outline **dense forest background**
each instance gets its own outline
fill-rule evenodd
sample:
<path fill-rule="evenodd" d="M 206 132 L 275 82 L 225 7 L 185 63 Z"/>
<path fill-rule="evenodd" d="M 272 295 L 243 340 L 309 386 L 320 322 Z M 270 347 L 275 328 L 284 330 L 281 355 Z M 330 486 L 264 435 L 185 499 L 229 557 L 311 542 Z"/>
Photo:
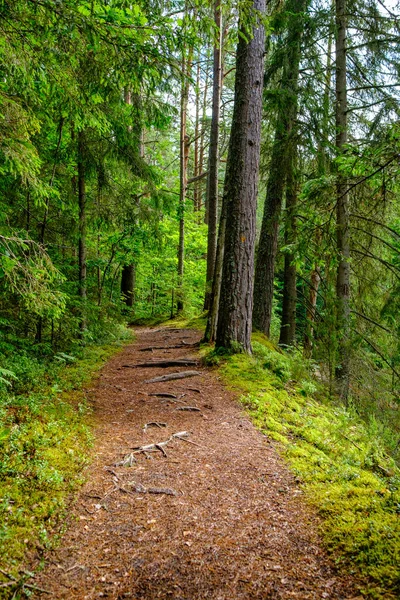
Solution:
<path fill-rule="evenodd" d="M 235 224 L 235 212 L 228 196 L 241 185 L 227 177 L 223 202 L 225 168 L 242 160 L 233 146 L 228 157 L 231 122 L 241 91 L 251 84 L 239 80 L 236 44 L 251 40 L 256 18 L 261 17 L 266 37 L 264 58 L 262 119 L 260 123 L 261 157 L 257 211 L 253 326 L 286 348 L 313 359 L 318 376 L 345 401 L 396 426 L 390 449 L 398 456 L 398 409 L 400 358 L 398 321 L 400 272 L 399 257 L 400 228 L 398 199 L 399 153 L 399 20 L 393 2 L 270 1 L 266 8 L 247 2 L 232 5 L 168 2 L 142 3 L 69 1 L 58 3 L 33 0 L 1 4 L 0 20 L 2 44 L 1 123 L 0 285 L 2 386 L 4 394 L 29 380 L 32 365 L 73 360 L 73 348 L 114 336 L 116 324 L 141 319 L 195 315 L 210 308 L 206 337 L 231 350 L 250 349 L 249 344 L 234 332 L 226 337 L 225 308 L 217 335 L 218 302 L 233 302 L 225 297 L 227 287 L 247 286 L 243 293 L 249 295 L 253 285 L 253 264 L 236 264 L 239 281 L 223 279 L 224 242 Z M 257 177 L 257 165 L 245 177 Z"/>
<path fill-rule="evenodd" d="M 232 217 L 221 206 L 234 101 L 237 41 L 253 35 L 252 3 L 224 4 L 165 2 L 144 3 L 67 1 L 59 3 L 32 0 L 27 2 L 2 2 L 0 16 L 2 46 L 1 119 L 1 342 L 3 391 L 18 386 L 18 377 L 35 361 L 67 361 L 72 347 L 112 336 L 116 322 L 195 314 L 215 303 L 205 338 L 215 338 L 218 288 L 222 274 L 224 238 Z M 400 268 L 398 203 L 399 141 L 399 23 L 395 3 L 370 0 L 341 2 L 288 0 L 268 3 L 262 19 L 266 35 L 258 205 L 253 326 L 319 364 L 317 371 L 330 388 L 362 409 L 397 417 L 400 366 L 398 314 Z M 218 221 L 220 232 L 216 262 Z M 261 4 L 254 14 L 263 13 Z"/>
<path fill-rule="evenodd" d="M 205 342 L 216 344 L 208 360 L 217 362 L 228 355 L 250 355 L 261 338 L 269 350 L 262 349 L 264 363 L 285 387 L 298 377 L 303 383 L 299 393 L 329 402 L 339 420 L 355 414 L 368 427 L 367 467 L 391 478 L 400 459 L 400 197 L 400 12 L 397 0 L 242 0 L 238 2 L 87 0 L 0 0 L 1 79 L 0 92 L 0 441 L 3 458 L 0 474 L 6 490 L 0 498 L 0 509 L 11 514 L 14 501 L 6 486 L 35 483 L 45 499 L 47 486 L 62 486 L 49 458 L 56 430 L 70 436 L 58 445 L 78 446 L 79 410 L 55 402 L 61 391 L 60 374 L 70 373 L 68 387 L 92 368 L 81 357 L 100 358 L 94 349 L 126 335 L 126 324 L 188 319 L 201 315 Z M 10 542 L 15 532 L 0 529 L 0 538 Z M 74 470 L 83 462 L 76 454 Z M 251 332 L 258 336 L 252 347 Z"/>

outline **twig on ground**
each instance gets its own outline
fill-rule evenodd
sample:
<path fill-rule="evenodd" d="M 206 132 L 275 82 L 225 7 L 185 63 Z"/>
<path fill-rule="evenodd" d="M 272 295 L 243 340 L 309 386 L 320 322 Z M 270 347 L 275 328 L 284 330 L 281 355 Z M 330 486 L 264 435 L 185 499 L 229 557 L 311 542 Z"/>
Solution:
<path fill-rule="evenodd" d="M 201 409 L 197 407 L 189 406 L 181 406 L 183 407 L 178 407 L 174 410 L 180 411 L 197 412 L 201 412 Z"/>
<path fill-rule="evenodd" d="M 143 453 L 147 458 L 147 454 L 158 450 L 166 457 L 165 447 L 173 441 L 178 439 L 187 441 L 185 440 L 190 434 L 186 431 L 181 431 L 183 432 L 178 432 L 170 436 L 167 440 L 160 442 L 140 446 L 136 446 L 132 448 L 133 452 L 129 456 L 139 453 Z M 128 457 L 125 457 L 124 462 L 126 461 Z"/>
<path fill-rule="evenodd" d="M 119 467 L 119 466 L 128 467 L 132 467 L 137 461 L 133 453 L 129 453 L 131 454 L 126 455 L 122 461 L 117 461 L 119 462 L 114 463 L 114 466 Z"/>
<path fill-rule="evenodd" d="M 15 590 L 13 594 L 12 598 L 16 598 L 17 593 L 25 588 L 47 594 L 52 594 L 49 591 L 32 584 L 27 583 L 27 580 L 33 577 L 36 574 L 25 571 L 20 571 L 24 574 L 19 580 L 11 574 L 4 571 L 5 570 L 0 569 L 0 573 L 11 580 L 10 582 L 1 583 L 0 588 L 10 587 L 15 586 Z"/>
<path fill-rule="evenodd" d="M 143 432 L 146 432 L 149 427 L 155 427 L 162 428 L 167 427 L 167 423 L 161 422 L 148 422 L 150 423 L 146 423 L 143 428 Z"/>

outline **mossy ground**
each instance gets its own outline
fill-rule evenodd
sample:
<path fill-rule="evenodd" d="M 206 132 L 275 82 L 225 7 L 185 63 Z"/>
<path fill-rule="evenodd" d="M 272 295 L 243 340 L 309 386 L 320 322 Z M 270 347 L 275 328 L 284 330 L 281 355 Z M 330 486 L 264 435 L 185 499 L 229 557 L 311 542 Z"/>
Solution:
<path fill-rule="evenodd" d="M 49 535 L 61 521 L 69 494 L 82 480 L 82 469 L 87 464 L 92 437 L 89 421 L 89 412 L 82 387 L 92 379 L 109 357 L 120 349 L 124 341 L 132 340 L 132 334 L 125 331 L 112 344 L 88 346 L 75 353 L 76 361 L 70 361 L 63 364 L 52 362 L 43 367 L 40 380 L 29 390 L 16 388 L 16 392 L 3 393 L 0 408 L 0 450 L 1 454 L 0 475 L 0 563 L 4 571 L 18 578 L 19 570 L 29 556 L 52 544 L 55 537 Z"/>
<path fill-rule="evenodd" d="M 276 441 L 291 469 L 301 481 L 308 498 L 322 518 L 322 533 L 327 547 L 336 563 L 368 581 L 360 590 L 367 598 L 398 598 L 400 594 L 400 471 L 386 453 L 373 422 L 368 425 L 358 417 L 356 411 L 336 404 L 324 397 L 319 386 L 310 375 L 310 368 L 300 355 L 287 355 L 278 350 L 263 336 L 256 334 L 253 339 L 254 356 L 238 354 L 220 360 L 212 350 L 205 353 L 208 360 L 220 362 L 219 370 L 228 386 L 242 392 L 241 399 L 257 427 Z"/>

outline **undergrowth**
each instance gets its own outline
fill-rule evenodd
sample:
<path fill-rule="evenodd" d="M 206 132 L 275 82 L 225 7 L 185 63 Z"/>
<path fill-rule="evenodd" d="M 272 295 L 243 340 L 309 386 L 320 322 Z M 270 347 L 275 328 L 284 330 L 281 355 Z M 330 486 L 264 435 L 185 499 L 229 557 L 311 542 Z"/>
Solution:
<path fill-rule="evenodd" d="M 227 385 L 242 392 L 242 401 L 258 428 L 275 440 L 293 471 L 302 483 L 308 498 L 322 518 L 322 532 L 326 545 L 337 564 L 369 581 L 360 591 L 368 598 L 398 598 L 400 593 L 400 471 L 385 450 L 377 421 L 363 422 L 352 407 L 346 408 L 328 399 L 322 387 L 313 377 L 313 365 L 296 353 L 290 355 L 274 348 L 270 341 L 259 333 L 253 337 L 254 356 L 239 354 L 222 357 L 212 351 L 205 351 L 205 360 L 213 365 L 217 363 Z"/>
<path fill-rule="evenodd" d="M 118 351 L 124 341 L 132 338 L 131 333 L 121 327 L 106 344 L 72 348 L 70 354 L 60 353 L 44 358 L 20 348 L 9 353 L 4 344 L 0 353 L 1 364 L 8 365 L 0 373 L 0 563 L 4 572 L 19 579 L 19 571 L 24 562 L 37 556 L 53 542 L 48 533 L 60 522 L 68 496 L 75 486 L 82 481 L 82 469 L 88 460 L 88 452 L 92 439 L 88 419 L 89 408 L 86 403 L 83 388 L 111 355 Z M 6 597 L 7 589 L 0 590 L 0 598 Z"/>

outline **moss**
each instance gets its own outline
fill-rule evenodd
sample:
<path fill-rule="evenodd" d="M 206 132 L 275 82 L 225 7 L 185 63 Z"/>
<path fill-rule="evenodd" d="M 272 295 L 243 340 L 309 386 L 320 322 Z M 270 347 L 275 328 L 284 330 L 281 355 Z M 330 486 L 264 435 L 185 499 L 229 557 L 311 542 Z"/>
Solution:
<path fill-rule="evenodd" d="M 103 365 L 106 360 L 120 349 L 121 341 L 105 346 L 89 346 L 81 351 L 80 359 L 71 364 L 49 368 L 40 386 L 23 395 L 9 397 L 4 404 L 0 424 L 0 450 L 2 457 L 0 468 L 0 562 L 4 570 L 17 577 L 19 569 L 30 551 L 37 551 L 49 546 L 55 538 L 50 534 L 61 521 L 69 494 L 82 480 L 82 469 L 88 462 L 92 436 L 88 419 L 90 412 L 86 402 L 82 386 L 90 381 Z M 0 589 L 0 598 L 5 597 L 6 591 Z"/>
<path fill-rule="evenodd" d="M 375 428 L 360 420 L 355 412 L 333 404 L 325 397 L 320 397 L 318 401 L 312 397 L 319 386 L 307 374 L 310 370 L 308 364 L 301 366 L 299 356 L 292 357 L 279 352 L 260 334 L 255 334 L 253 345 L 255 351 L 253 357 L 242 354 L 224 358 L 219 368 L 227 386 L 242 393 L 241 400 L 257 427 L 278 442 L 278 448 L 302 483 L 307 498 L 322 518 L 321 529 L 326 546 L 337 563 L 365 578 L 368 582 L 361 591 L 364 596 L 372 598 L 397 598 L 400 591 L 400 472 L 386 452 Z M 296 372 L 301 379 L 296 381 Z"/>

